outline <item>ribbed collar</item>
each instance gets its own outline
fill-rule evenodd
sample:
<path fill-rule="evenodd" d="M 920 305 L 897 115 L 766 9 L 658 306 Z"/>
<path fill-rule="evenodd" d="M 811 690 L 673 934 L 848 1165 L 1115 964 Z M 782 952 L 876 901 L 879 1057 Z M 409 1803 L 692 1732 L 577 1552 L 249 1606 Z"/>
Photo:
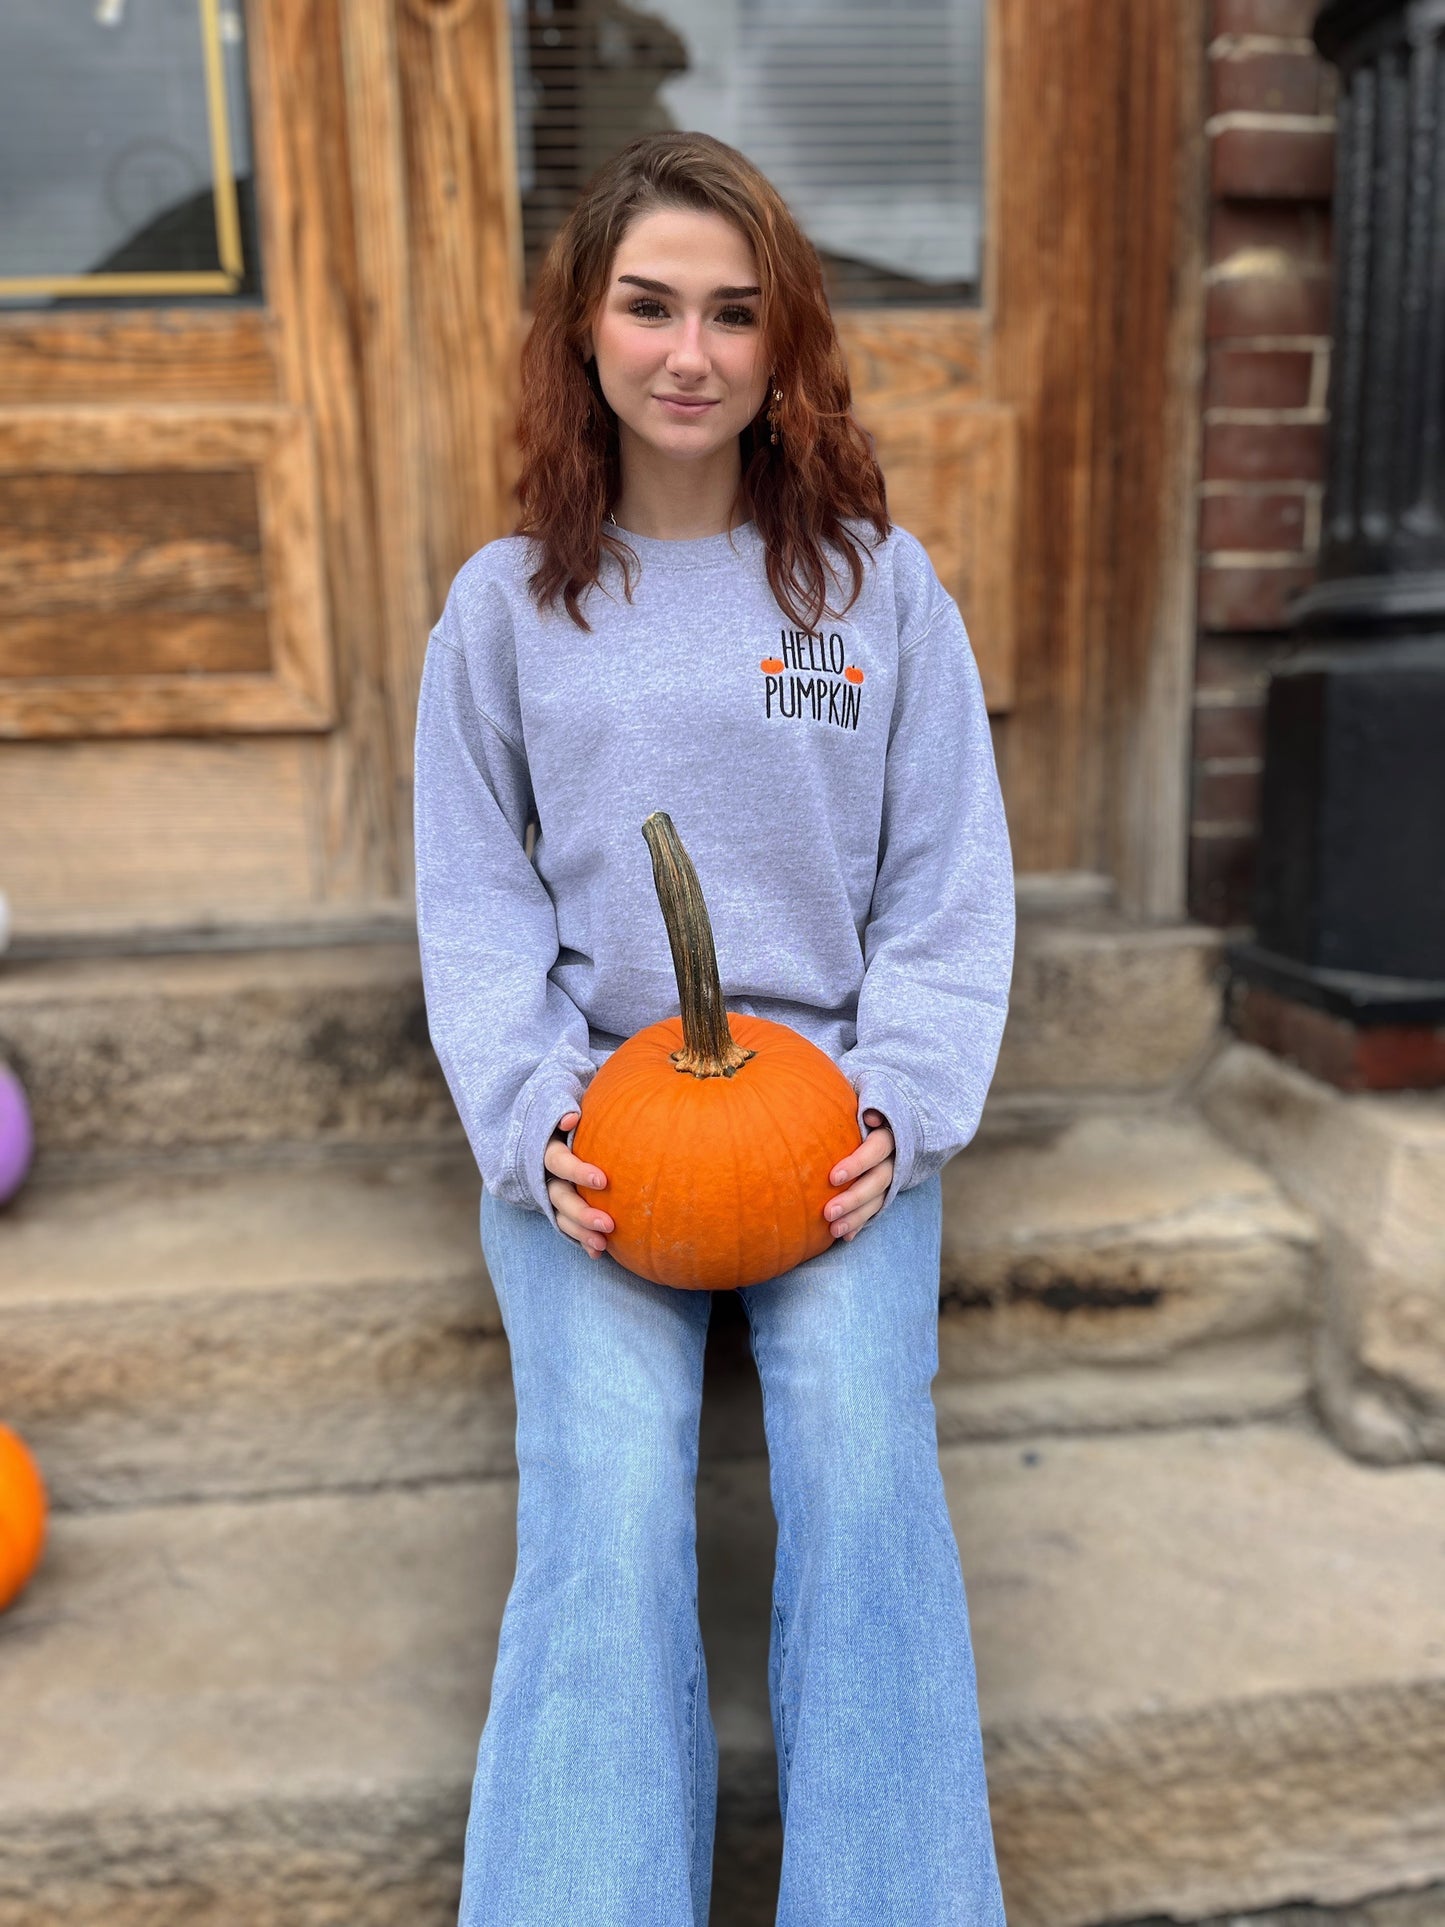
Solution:
<path fill-rule="evenodd" d="M 750 519 L 725 532 L 699 538 L 673 539 L 646 536 L 607 522 L 603 524 L 604 532 L 617 537 L 632 549 L 645 570 L 654 576 L 716 567 L 749 559 L 761 546 L 762 538 L 754 520 Z"/>

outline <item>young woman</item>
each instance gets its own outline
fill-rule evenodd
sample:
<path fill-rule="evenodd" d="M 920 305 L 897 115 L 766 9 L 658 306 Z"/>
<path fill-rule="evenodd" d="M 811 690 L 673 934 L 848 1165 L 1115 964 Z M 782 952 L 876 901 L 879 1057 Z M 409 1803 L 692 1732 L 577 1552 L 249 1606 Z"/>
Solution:
<path fill-rule="evenodd" d="M 860 1143 L 833 1171 L 832 1247 L 792 1271 L 741 1291 L 762 1388 L 778 1541 L 768 1668 L 784 1839 L 778 1927 L 999 1927 L 1004 1918 L 992 1839 L 965 1589 L 938 1460 L 935 1408 L 942 1166 L 975 1132 L 1003 1030 L 1015 932 L 1010 854 L 980 684 L 962 618 L 917 539 L 890 523 L 872 445 L 857 423 L 818 258 L 774 188 L 738 151 L 702 134 L 667 132 L 637 138 L 596 172 L 545 259 L 522 363 L 520 526 L 463 565 L 428 643 L 416 730 L 417 916 L 431 1035 L 482 1172 L 481 1238 L 508 1338 L 517 1405 L 518 1553 L 478 1755 L 465 1847 L 460 1927 L 700 1927 L 708 1920 L 718 1759 L 697 1612 L 695 1481 L 708 1294 L 652 1285 L 606 1256 L 613 1219 L 578 1195 L 607 1181 L 568 1148 L 588 1080 L 626 1037 L 678 1010 L 676 982 L 641 823 L 656 808 L 670 814 L 706 894 L 727 1007 L 793 1025 L 832 1057 L 858 1092 Z"/>

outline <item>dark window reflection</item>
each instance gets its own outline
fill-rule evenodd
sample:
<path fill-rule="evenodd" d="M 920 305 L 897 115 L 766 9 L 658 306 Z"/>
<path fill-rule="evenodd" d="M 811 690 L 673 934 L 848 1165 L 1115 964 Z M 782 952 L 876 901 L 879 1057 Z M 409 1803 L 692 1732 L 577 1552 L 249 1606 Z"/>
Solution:
<path fill-rule="evenodd" d="M 822 254 L 836 303 L 960 304 L 980 300 L 983 191 L 984 0 L 659 0 L 645 8 L 614 0 L 512 0 L 513 50 L 527 288 L 547 244 L 594 167 L 638 133 L 669 126 L 707 131 L 747 152 L 773 180 Z"/>
<path fill-rule="evenodd" d="M 143 302 L 256 296 L 260 293 L 243 18 L 238 0 L 4 0 L 0 7 L 0 304 L 14 307 L 93 300 Z"/>

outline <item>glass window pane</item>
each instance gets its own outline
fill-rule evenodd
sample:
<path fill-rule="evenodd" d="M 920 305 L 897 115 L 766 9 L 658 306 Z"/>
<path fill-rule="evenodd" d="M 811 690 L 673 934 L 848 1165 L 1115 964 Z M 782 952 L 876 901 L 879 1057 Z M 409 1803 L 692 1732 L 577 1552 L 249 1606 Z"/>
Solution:
<path fill-rule="evenodd" d="M 0 304 L 30 306 L 82 299 L 162 300 L 255 295 L 259 292 L 243 21 L 238 0 L 3 0 L 0 10 Z"/>
<path fill-rule="evenodd" d="M 528 285 L 548 241 L 595 166 L 639 132 L 672 127 L 706 131 L 739 148 L 767 172 L 822 255 L 835 303 L 976 303 L 980 298 L 983 185 L 984 0 L 656 0 L 647 10 L 606 0 L 512 0 L 518 147 Z"/>

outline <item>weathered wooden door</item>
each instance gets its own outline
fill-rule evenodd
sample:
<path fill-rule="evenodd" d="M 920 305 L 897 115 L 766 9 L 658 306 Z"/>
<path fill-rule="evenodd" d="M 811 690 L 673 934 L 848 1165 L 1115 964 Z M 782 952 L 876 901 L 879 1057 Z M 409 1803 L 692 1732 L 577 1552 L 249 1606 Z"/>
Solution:
<path fill-rule="evenodd" d="M 0 877 L 19 933 L 326 923 L 410 903 L 408 764 L 417 668 L 446 561 L 433 555 L 433 528 L 449 556 L 487 539 L 497 519 L 496 422 L 468 398 L 496 393 L 491 342 L 467 293 L 494 240 L 443 262 L 415 301 L 408 247 L 436 267 L 428 206 L 455 206 L 442 245 L 463 221 L 506 239 L 474 177 L 502 172 L 485 144 L 504 117 L 486 93 L 500 68 L 496 44 L 455 33 L 441 9 L 352 0 L 239 0 L 107 0 L 75 9 L 19 0 L 0 25 L 0 166 L 8 187 L 0 219 Z M 448 433 L 476 435 L 467 486 L 428 516 L 422 451 L 406 428 L 450 416 Z"/>
<path fill-rule="evenodd" d="M 911 78 L 877 89 L 865 43 L 882 19 L 920 39 L 977 11 L 979 32 L 944 49 L 977 101 L 976 270 L 951 287 L 946 273 L 881 276 L 865 259 L 907 198 L 879 201 L 862 166 L 853 202 L 809 204 L 819 242 L 841 266 L 835 301 L 861 417 L 877 438 L 895 518 L 923 538 L 968 619 L 988 688 L 1019 870 L 1112 875 L 1128 904 L 1169 914 L 1182 906 L 1194 451 L 1201 314 L 1203 0 L 909 0 L 890 10 L 797 0 L 768 9 L 662 0 L 651 10 L 603 0 L 251 0 L 139 0 L 64 9 L 18 0 L 0 18 L 0 165 L 12 190 L 0 215 L 0 881 L 23 931 L 327 924 L 410 910 L 410 754 L 420 657 L 451 574 L 475 547 L 511 526 L 513 383 L 530 259 L 601 152 L 647 125 L 709 125 L 743 36 L 768 19 L 770 71 L 788 99 L 787 36 L 806 75 L 829 36 L 845 54 L 839 86 L 883 166 L 894 126 L 925 124 Z M 146 125 L 145 46 L 122 39 L 162 15 L 167 101 L 195 96 L 180 126 Z M 121 225 L 122 246 L 95 220 L 66 251 L 65 220 L 37 189 L 70 169 L 73 213 L 90 191 Z M 690 77 L 684 119 L 659 113 L 659 76 Z M 28 201 L 14 160 L 34 153 Z"/>

